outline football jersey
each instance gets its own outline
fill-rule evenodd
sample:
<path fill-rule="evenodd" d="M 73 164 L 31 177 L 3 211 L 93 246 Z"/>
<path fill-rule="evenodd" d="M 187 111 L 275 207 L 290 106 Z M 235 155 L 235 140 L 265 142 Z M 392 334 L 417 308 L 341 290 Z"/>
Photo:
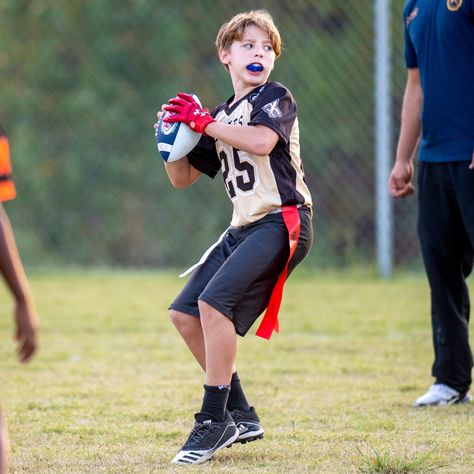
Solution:
<path fill-rule="evenodd" d="M 0 125 L 0 202 L 7 201 L 15 198 L 16 194 L 16 189 L 12 177 L 12 171 L 10 158 L 9 143 L 7 138 Z"/>
<path fill-rule="evenodd" d="M 275 131 L 279 137 L 277 144 L 267 156 L 258 156 L 235 148 L 219 140 L 204 135 L 194 150 L 187 155 L 190 164 L 200 171 L 213 178 L 221 169 L 227 193 L 233 204 L 233 211 L 231 226 L 239 227 L 256 221 L 284 206 L 299 205 L 312 206 L 312 199 L 306 183 L 300 154 L 299 131 L 296 103 L 289 90 L 278 82 L 269 82 L 253 90 L 230 107 L 233 97 L 213 110 L 211 114 L 218 122 L 235 125 L 264 125 Z"/>

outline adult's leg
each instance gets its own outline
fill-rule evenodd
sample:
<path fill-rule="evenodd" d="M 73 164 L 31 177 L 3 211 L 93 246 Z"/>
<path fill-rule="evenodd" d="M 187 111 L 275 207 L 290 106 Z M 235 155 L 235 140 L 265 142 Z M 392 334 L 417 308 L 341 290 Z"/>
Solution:
<path fill-rule="evenodd" d="M 464 277 L 464 316 L 466 323 L 466 338 L 469 354 L 465 362 L 466 368 L 469 372 L 469 385 L 471 382 L 471 375 L 473 364 L 472 350 L 469 346 L 468 324 L 470 319 L 470 304 L 469 291 L 466 283 L 467 277 L 472 273 L 474 262 L 474 208 L 472 204 L 474 200 L 474 172 L 467 167 L 468 162 L 460 162 L 452 165 L 453 169 L 453 176 L 456 186 L 456 190 L 457 200 L 459 204 L 463 224 L 466 235 L 466 240 L 464 256 L 462 268 Z"/>
<path fill-rule="evenodd" d="M 431 306 L 433 341 L 435 356 L 432 371 L 437 383 L 443 383 L 461 392 L 468 390 L 471 380 L 472 357 L 469 344 L 466 312 L 469 306 L 465 279 L 469 269 L 466 263 L 472 256 L 472 247 L 464 227 L 454 190 L 454 185 L 450 178 L 450 170 L 448 164 L 433 164 L 421 163 L 419 178 L 419 213 L 418 228 L 422 253 L 431 291 Z"/>

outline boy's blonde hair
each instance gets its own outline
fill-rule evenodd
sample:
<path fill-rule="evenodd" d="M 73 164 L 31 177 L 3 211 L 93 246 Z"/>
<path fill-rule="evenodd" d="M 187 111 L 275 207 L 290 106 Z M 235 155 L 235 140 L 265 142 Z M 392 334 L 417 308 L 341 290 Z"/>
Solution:
<path fill-rule="evenodd" d="M 236 15 L 227 22 L 222 25 L 218 33 L 215 43 L 219 53 L 222 49 L 229 50 L 232 43 L 236 40 L 238 41 L 242 39 L 245 28 L 249 26 L 255 26 L 267 32 L 277 59 L 281 53 L 282 45 L 280 34 L 269 12 L 263 9 L 258 10 L 253 10 L 241 13 Z"/>

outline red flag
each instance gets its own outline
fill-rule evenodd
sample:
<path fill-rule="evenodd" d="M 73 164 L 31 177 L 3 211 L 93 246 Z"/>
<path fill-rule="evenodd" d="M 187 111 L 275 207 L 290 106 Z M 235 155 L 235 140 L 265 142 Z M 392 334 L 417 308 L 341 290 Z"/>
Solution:
<path fill-rule="evenodd" d="M 258 329 L 256 335 L 266 339 L 270 339 L 273 331 L 279 332 L 278 312 L 280 308 L 282 297 L 284 284 L 287 278 L 288 272 L 288 265 L 296 250 L 300 232 L 300 218 L 297 206 L 282 206 L 282 214 L 288 233 L 290 251 L 288 260 L 273 289 L 269 303 L 264 316 Z"/>

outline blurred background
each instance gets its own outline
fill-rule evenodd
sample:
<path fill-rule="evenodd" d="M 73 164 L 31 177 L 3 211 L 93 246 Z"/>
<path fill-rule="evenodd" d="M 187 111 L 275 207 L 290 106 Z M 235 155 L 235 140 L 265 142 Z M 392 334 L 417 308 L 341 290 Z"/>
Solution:
<path fill-rule="evenodd" d="M 204 176 L 189 190 L 174 190 L 168 181 L 154 141 L 153 123 L 162 104 L 180 91 L 197 93 L 205 107 L 212 108 L 232 95 L 231 81 L 217 59 L 214 41 L 220 25 L 234 14 L 247 9 L 267 8 L 273 16 L 284 40 L 284 50 L 270 79 L 284 83 L 291 90 L 299 106 L 302 154 L 307 178 L 315 203 L 315 247 L 303 265 L 314 268 L 337 268 L 375 264 L 375 156 L 374 105 L 375 73 L 374 0 L 196 0 L 104 0 L 2 0 L 0 7 L 0 120 L 9 135 L 18 198 L 5 205 L 15 228 L 22 257 L 28 266 L 98 266 L 147 268 L 186 267 L 194 262 L 228 225 L 232 209 L 219 174 L 213 181 Z M 416 232 L 416 198 L 394 203 L 393 256 L 396 269 L 418 269 L 420 263 Z M 396 145 L 405 76 L 401 17 L 404 0 L 390 0 L 391 67 L 392 147 Z"/>

